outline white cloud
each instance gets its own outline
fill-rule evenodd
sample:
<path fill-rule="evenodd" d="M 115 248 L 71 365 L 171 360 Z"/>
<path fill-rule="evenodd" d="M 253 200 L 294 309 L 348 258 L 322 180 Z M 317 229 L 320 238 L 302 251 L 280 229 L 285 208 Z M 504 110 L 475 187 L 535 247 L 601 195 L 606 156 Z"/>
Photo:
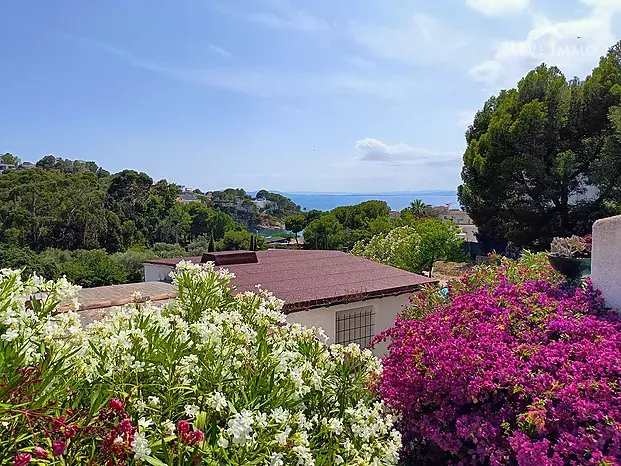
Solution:
<path fill-rule="evenodd" d="M 529 4 L 529 0 L 466 0 L 466 3 L 469 7 L 489 16 L 495 16 L 514 13 L 524 10 Z"/>
<path fill-rule="evenodd" d="M 367 24 L 356 21 L 350 21 L 349 32 L 354 42 L 369 49 L 369 51 L 378 57 L 392 59 L 411 64 L 418 64 L 429 62 L 448 61 L 467 45 L 468 39 L 449 26 L 437 19 L 427 15 L 417 14 L 407 19 L 405 23 L 395 26 L 381 26 L 373 24 Z"/>
<path fill-rule="evenodd" d="M 621 0 L 580 0 L 585 4 L 592 7 L 597 8 L 609 10 L 617 10 L 621 9 Z"/>
<path fill-rule="evenodd" d="M 369 162 L 391 165 L 420 165 L 441 164 L 459 161 L 459 154 L 451 152 L 437 152 L 422 148 L 413 147 L 402 143 L 390 145 L 376 139 L 370 138 L 366 138 L 356 142 L 356 148 L 362 155 L 358 157 L 358 161 Z"/>
<path fill-rule="evenodd" d="M 219 67 L 188 69 L 175 67 L 161 63 L 140 58 L 127 51 L 102 42 L 75 37 L 67 37 L 90 45 L 122 59 L 132 66 L 181 80 L 217 89 L 244 94 L 255 97 L 269 98 L 290 97 L 310 98 L 327 95 L 363 95 L 382 99 L 392 102 L 400 102 L 405 99 L 424 92 L 425 87 L 433 82 L 423 82 L 422 77 L 418 80 L 406 75 L 371 75 L 367 72 L 336 73 L 302 72 L 232 67 Z"/>
<path fill-rule="evenodd" d="M 305 10 L 289 10 L 278 12 L 265 12 L 248 15 L 245 19 L 250 22 L 256 23 L 272 29 L 288 30 L 292 30 L 304 32 L 312 32 L 326 30 L 330 26 L 324 21 L 315 17 Z"/>
<path fill-rule="evenodd" d="M 209 44 L 209 49 L 213 52 L 221 56 L 229 58 L 232 58 L 233 56 L 232 54 L 222 48 L 217 46 L 213 44 Z"/>
<path fill-rule="evenodd" d="M 565 21 L 553 21 L 544 16 L 533 16 L 533 25 L 525 39 L 520 41 L 506 40 L 497 44 L 493 58 L 484 61 L 471 68 L 470 75 L 473 79 L 493 87 L 514 86 L 518 80 L 530 70 L 542 63 L 557 66 L 570 78 L 574 76 L 585 77 L 597 64 L 598 60 L 616 40 L 612 30 L 613 8 L 621 9 L 621 0 L 584 0 L 584 2 L 596 7 L 584 17 Z"/>

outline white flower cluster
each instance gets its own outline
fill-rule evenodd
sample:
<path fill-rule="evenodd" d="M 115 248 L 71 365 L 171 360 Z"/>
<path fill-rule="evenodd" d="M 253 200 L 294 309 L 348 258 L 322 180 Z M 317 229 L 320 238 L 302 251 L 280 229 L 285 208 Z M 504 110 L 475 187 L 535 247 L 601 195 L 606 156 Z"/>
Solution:
<path fill-rule="evenodd" d="M 45 356 L 51 355 L 66 367 L 72 364 L 79 356 L 75 351 L 76 347 L 81 347 L 83 340 L 83 334 L 78 315 L 74 312 L 58 312 L 57 305 L 75 297 L 79 287 L 72 285 L 64 278 L 57 281 L 46 281 L 35 275 L 26 281 L 22 281 L 19 271 L 3 269 L 0 272 L 0 341 L 20 348 L 25 365 L 35 364 Z"/>
<path fill-rule="evenodd" d="M 232 275 L 209 264 L 199 265 L 183 261 L 171 276 L 179 288 L 179 298 L 162 308 L 136 302 L 113 311 L 103 320 L 92 324 L 74 340 L 72 331 L 76 322 L 72 314 L 62 315 L 45 322 L 37 336 L 43 342 L 69 338 L 79 348 L 79 359 L 73 361 L 73 368 L 83 381 L 83 390 L 91 390 L 95 385 L 108 391 L 113 396 L 128 395 L 127 409 L 138 428 L 131 445 L 137 459 L 147 461 L 155 455 L 161 462 L 161 445 L 190 445 L 218 464 L 304 465 L 311 466 L 317 464 L 384 465 L 396 464 L 401 443 L 400 436 L 393 428 L 393 418 L 366 387 L 381 371 L 380 362 L 372 353 L 357 346 L 328 346 L 322 330 L 286 324 L 281 301 L 265 290 L 233 296 L 228 286 Z M 13 339 L 11 328 L 22 338 L 33 317 L 17 292 L 9 297 L 17 314 L 0 314 L 4 340 Z M 179 444 L 169 441 L 175 437 L 186 439 Z"/>

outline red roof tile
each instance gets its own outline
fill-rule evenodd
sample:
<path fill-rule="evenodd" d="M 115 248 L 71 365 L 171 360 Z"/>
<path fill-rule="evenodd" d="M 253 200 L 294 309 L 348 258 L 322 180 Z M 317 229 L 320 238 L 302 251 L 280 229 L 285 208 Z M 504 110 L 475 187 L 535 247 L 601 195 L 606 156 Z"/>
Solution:
<path fill-rule="evenodd" d="M 257 252 L 258 263 L 228 265 L 225 267 L 236 275 L 233 285 L 240 291 L 253 291 L 258 283 L 262 288 L 273 292 L 276 297 L 285 301 L 285 311 L 290 312 L 316 307 L 356 301 L 414 291 L 424 284 L 438 282 L 431 279 L 342 252 L 328 251 L 271 250 Z M 183 259 L 157 259 L 146 263 L 173 267 Z M 196 263 L 200 262 L 200 257 L 184 258 Z"/>

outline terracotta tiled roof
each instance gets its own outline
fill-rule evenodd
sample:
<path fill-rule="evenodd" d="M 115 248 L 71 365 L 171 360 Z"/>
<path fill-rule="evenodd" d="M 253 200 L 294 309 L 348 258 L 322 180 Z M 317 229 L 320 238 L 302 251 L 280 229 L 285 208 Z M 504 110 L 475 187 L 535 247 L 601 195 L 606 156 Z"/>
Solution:
<path fill-rule="evenodd" d="M 80 290 L 78 294 L 78 301 L 80 304 L 79 314 L 84 324 L 100 319 L 108 308 L 116 306 L 120 306 L 134 302 L 134 293 L 138 292 L 142 295 L 138 302 L 152 301 L 155 305 L 160 305 L 167 301 L 176 297 L 177 295 L 173 286 L 167 283 L 157 282 L 141 282 L 141 283 L 107 286 Z M 70 304 L 60 309 L 70 309 Z"/>
<path fill-rule="evenodd" d="M 229 265 L 225 267 L 236 275 L 233 285 L 240 291 L 253 291 L 259 283 L 263 289 L 271 291 L 280 299 L 285 300 L 285 311 L 293 312 L 305 309 L 411 292 L 425 284 L 438 282 L 431 279 L 342 252 L 332 251 L 269 250 L 257 252 L 258 263 Z M 190 260 L 196 263 L 200 263 L 201 257 L 191 257 L 183 259 L 162 259 L 146 261 L 150 264 L 173 267 L 182 260 Z"/>

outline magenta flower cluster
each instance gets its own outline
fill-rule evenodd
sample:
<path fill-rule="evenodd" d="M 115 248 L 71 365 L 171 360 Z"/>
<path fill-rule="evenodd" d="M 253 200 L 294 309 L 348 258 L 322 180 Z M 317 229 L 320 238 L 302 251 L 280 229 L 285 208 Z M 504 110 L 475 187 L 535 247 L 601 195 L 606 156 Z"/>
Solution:
<path fill-rule="evenodd" d="M 389 355 L 384 359 L 385 370 L 376 388 L 386 403 L 401 414 L 400 426 L 404 441 L 404 455 L 410 464 L 474 464 L 536 466 L 584 465 L 604 466 L 621 464 L 621 321 L 615 312 L 605 310 L 601 299 L 588 282 L 584 287 L 572 288 L 555 280 L 530 278 L 527 272 L 501 266 L 468 274 L 450 289 L 447 300 L 433 300 L 434 311 L 413 319 L 408 312 L 382 337 L 391 341 Z M 413 301 L 414 305 L 424 306 L 424 297 Z M 553 276 L 547 270 L 541 276 Z"/>

